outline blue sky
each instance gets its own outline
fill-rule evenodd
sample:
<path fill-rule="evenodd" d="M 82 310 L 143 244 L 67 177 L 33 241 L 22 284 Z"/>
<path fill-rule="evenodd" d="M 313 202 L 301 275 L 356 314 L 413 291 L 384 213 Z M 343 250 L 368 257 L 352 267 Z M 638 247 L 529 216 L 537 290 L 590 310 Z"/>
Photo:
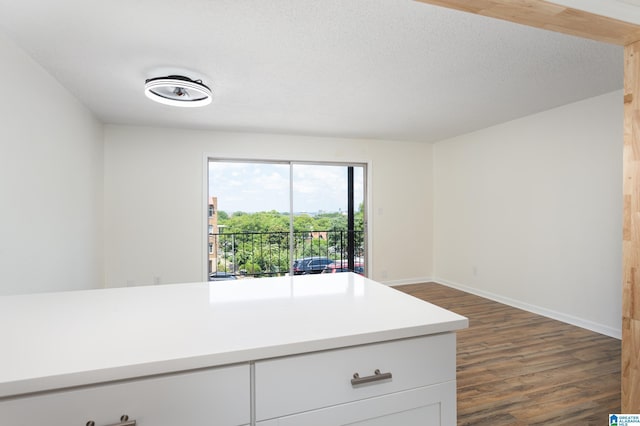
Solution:
<path fill-rule="evenodd" d="M 209 165 L 209 195 L 218 197 L 218 209 L 230 213 L 237 211 L 253 212 L 275 210 L 283 213 L 289 210 L 289 185 L 290 168 L 289 164 L 233 162 L 211 161 Z M 294 212 L 314 212 L 323 211 L 328 212 L 347 211 L 347 167 L 337 166 L 294 164 L 293 168 L 294 172 Z M 363 199 L 363 167 L 354 167 L 356 210 Z"/>

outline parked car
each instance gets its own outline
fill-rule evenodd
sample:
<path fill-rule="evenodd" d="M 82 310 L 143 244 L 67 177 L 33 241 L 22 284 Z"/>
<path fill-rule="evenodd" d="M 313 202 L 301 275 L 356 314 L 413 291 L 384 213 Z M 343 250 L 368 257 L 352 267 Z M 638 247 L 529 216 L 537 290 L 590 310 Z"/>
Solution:
<path fill-rule="evenodd" d="M 295 275 L 308 274 L 317 274 L 322 272 L 326 266 L 331 264 L 335 262 L 327 257 L 316 256 L 294 260 L 293 270 Z"/>
<path fill-rule="evenodd" d="M 345 260 L 341 261 L 337 261 L 333 263 L 326 266 L 322 273 L 328 273 L 349 272 L 350 270 L 348 267 L 348 261 Z M 364 264 L 356 262 L 354 264 L 354 268 L 353 272 L 357 273 L 364 276 Z"/>
<path fill-rule="evenodd" d="M 302 265 L 310 260 L 309 258 L 301 258 L 303 259 L 298 259 L 294 260 L 292 267 L 292 268 L 294 275 L 299 275 L 304 273 L 304 270 L 302 269 Z"/>
<path fill-rule="evenodd" d="M 235 280 L 237 279 L 236 275 L 232 273 L 228 272 L 216 271 L 218 272 L 214 272 L 209 275 L 209 281 L 218 281 Z"/>

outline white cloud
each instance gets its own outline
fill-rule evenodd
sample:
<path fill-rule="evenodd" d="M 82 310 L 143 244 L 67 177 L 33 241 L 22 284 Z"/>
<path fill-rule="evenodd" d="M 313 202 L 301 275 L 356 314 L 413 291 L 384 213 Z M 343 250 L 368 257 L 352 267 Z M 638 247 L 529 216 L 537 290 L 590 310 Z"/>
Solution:
<path fill-rule="evenodd" d="M 218 197 L 219 209 L 229 212 L 240 211 L 289 211 L 289 164 L 282 164 L 227 162 L 209 162 L 209 195 Z M 347 207 L 347 170 L 345 166 L 294 164 L 293 168 L 294 192 L 294 211 L 323 212 L 345 211 Z M 363 168 L 355 167 L 355 190 L 356 206 L 363 201 Z"/>

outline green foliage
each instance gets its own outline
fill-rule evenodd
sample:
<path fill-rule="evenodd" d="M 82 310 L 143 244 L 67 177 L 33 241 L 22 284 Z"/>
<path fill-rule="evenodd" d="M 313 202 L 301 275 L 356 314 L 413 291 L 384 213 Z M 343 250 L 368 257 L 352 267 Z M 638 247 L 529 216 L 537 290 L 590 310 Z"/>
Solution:
<path fill-rule="evenodd" d="M 316 220 L 308 214 L 302 214 L 300 215 L 294 216 L 293 224 L 294 232 L 310 232 L 316 230 L 320 230 L 321 228 L 316 227 Z"/>
<path fill-rule="evenodd" d="M 219 211 L 218 223 L 225 226 L 224 233 L 237 233 L 260 232 L 288 232 L 289 228 L 289 222 L 288 215 L 284 215 L 275 211 L 266 212 L 252 213 L 236 212 L 224 219 L 222 217 Z"/>
<path fill-rule="evenodd" d="M 259 264 L 251 262 L 248 262 L 240 266 L 241 270 L 246 272 L 248 274 L 258 274 L 262 272 L 262 269 Z"/>
<path fill-rule="evenodd" d="M 220 247 L 224 255 L 223 266 L 227 266 L 227 270 L 244 271 L 248 274 L 268 273 L 273 276 L 289 271 L 289 214 L 275 211 L 251 213 L 235 212 L 230 215 L 223 211 L 218 211 L 218 224 L 223 226 L 219 241 Z M 306 214 L 297 215 L 293 218 L 295 258 L 315 256 L 326 256 L 336 259 L 346 258 L 347 224 L 347 215 L 339 213 L 323 213 L 313 216 Z M 364 230 L 363 204 L 361 204 L 354 218 L 354 226 L 356 230 Z M 356 235 L 356 253 L 361 256 L 365 236 L 359 231 Z"/>
<path fill-rule="evenodd" d="M 225 226 L 224 233 L 270 232 L 289 232 L 289 213 L 280 213 L 273 210 L 268 212 L 247 213 L 245 212 L 234 212 L 230 217 L 225 211 L 218 211 L 218 223 Z M 321 213 L 315 216 L 307 214 L 302 214 L 294 216 L 293 224 L 295 232 L 330 231 L 347 231 L 347 215 L 336 211 L 335 213 Z M 354 226 L 356 230 L 364 230 L 364 205 L 361 203 L 354 216 Z"/>
<path fill-rule="evenodd" d="M 316 256 L 324 256 L 329 255 L 333 252 L 329 250 L 328 241 L 322 238 L 311 238 L 298 234 L 295 237 L 295 254 L 297 259 L 298 258 Z"/>

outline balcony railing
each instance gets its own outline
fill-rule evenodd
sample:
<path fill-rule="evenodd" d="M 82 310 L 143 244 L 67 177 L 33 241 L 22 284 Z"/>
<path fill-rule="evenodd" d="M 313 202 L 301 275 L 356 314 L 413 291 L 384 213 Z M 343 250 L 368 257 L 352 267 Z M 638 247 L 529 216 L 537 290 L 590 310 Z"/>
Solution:
<path fill-rule="evenodd" d="M 291 273 L 291 266 L 296 260 L 314 258 L 327 258 L 346 267 L 349 259 L 349 235 L 353 235 L 353 255 L 354 263 L 362 264 L 361 260 L 364 256 L 364 231 L 348 231 L 325 230 L 321 231 L 293 232 L 293 260 L 290 256 L 291 234 L 287 232 L 254 232 L 232 233 L 227 232 L 209 234 L 210 262 L 209 273 L 223 277 L 231 275 L 235 277 L 246 276 L 256 277 L 275 276 L 282 276 Z M 321 272 L 316 268 L 311 272 Z"/>

